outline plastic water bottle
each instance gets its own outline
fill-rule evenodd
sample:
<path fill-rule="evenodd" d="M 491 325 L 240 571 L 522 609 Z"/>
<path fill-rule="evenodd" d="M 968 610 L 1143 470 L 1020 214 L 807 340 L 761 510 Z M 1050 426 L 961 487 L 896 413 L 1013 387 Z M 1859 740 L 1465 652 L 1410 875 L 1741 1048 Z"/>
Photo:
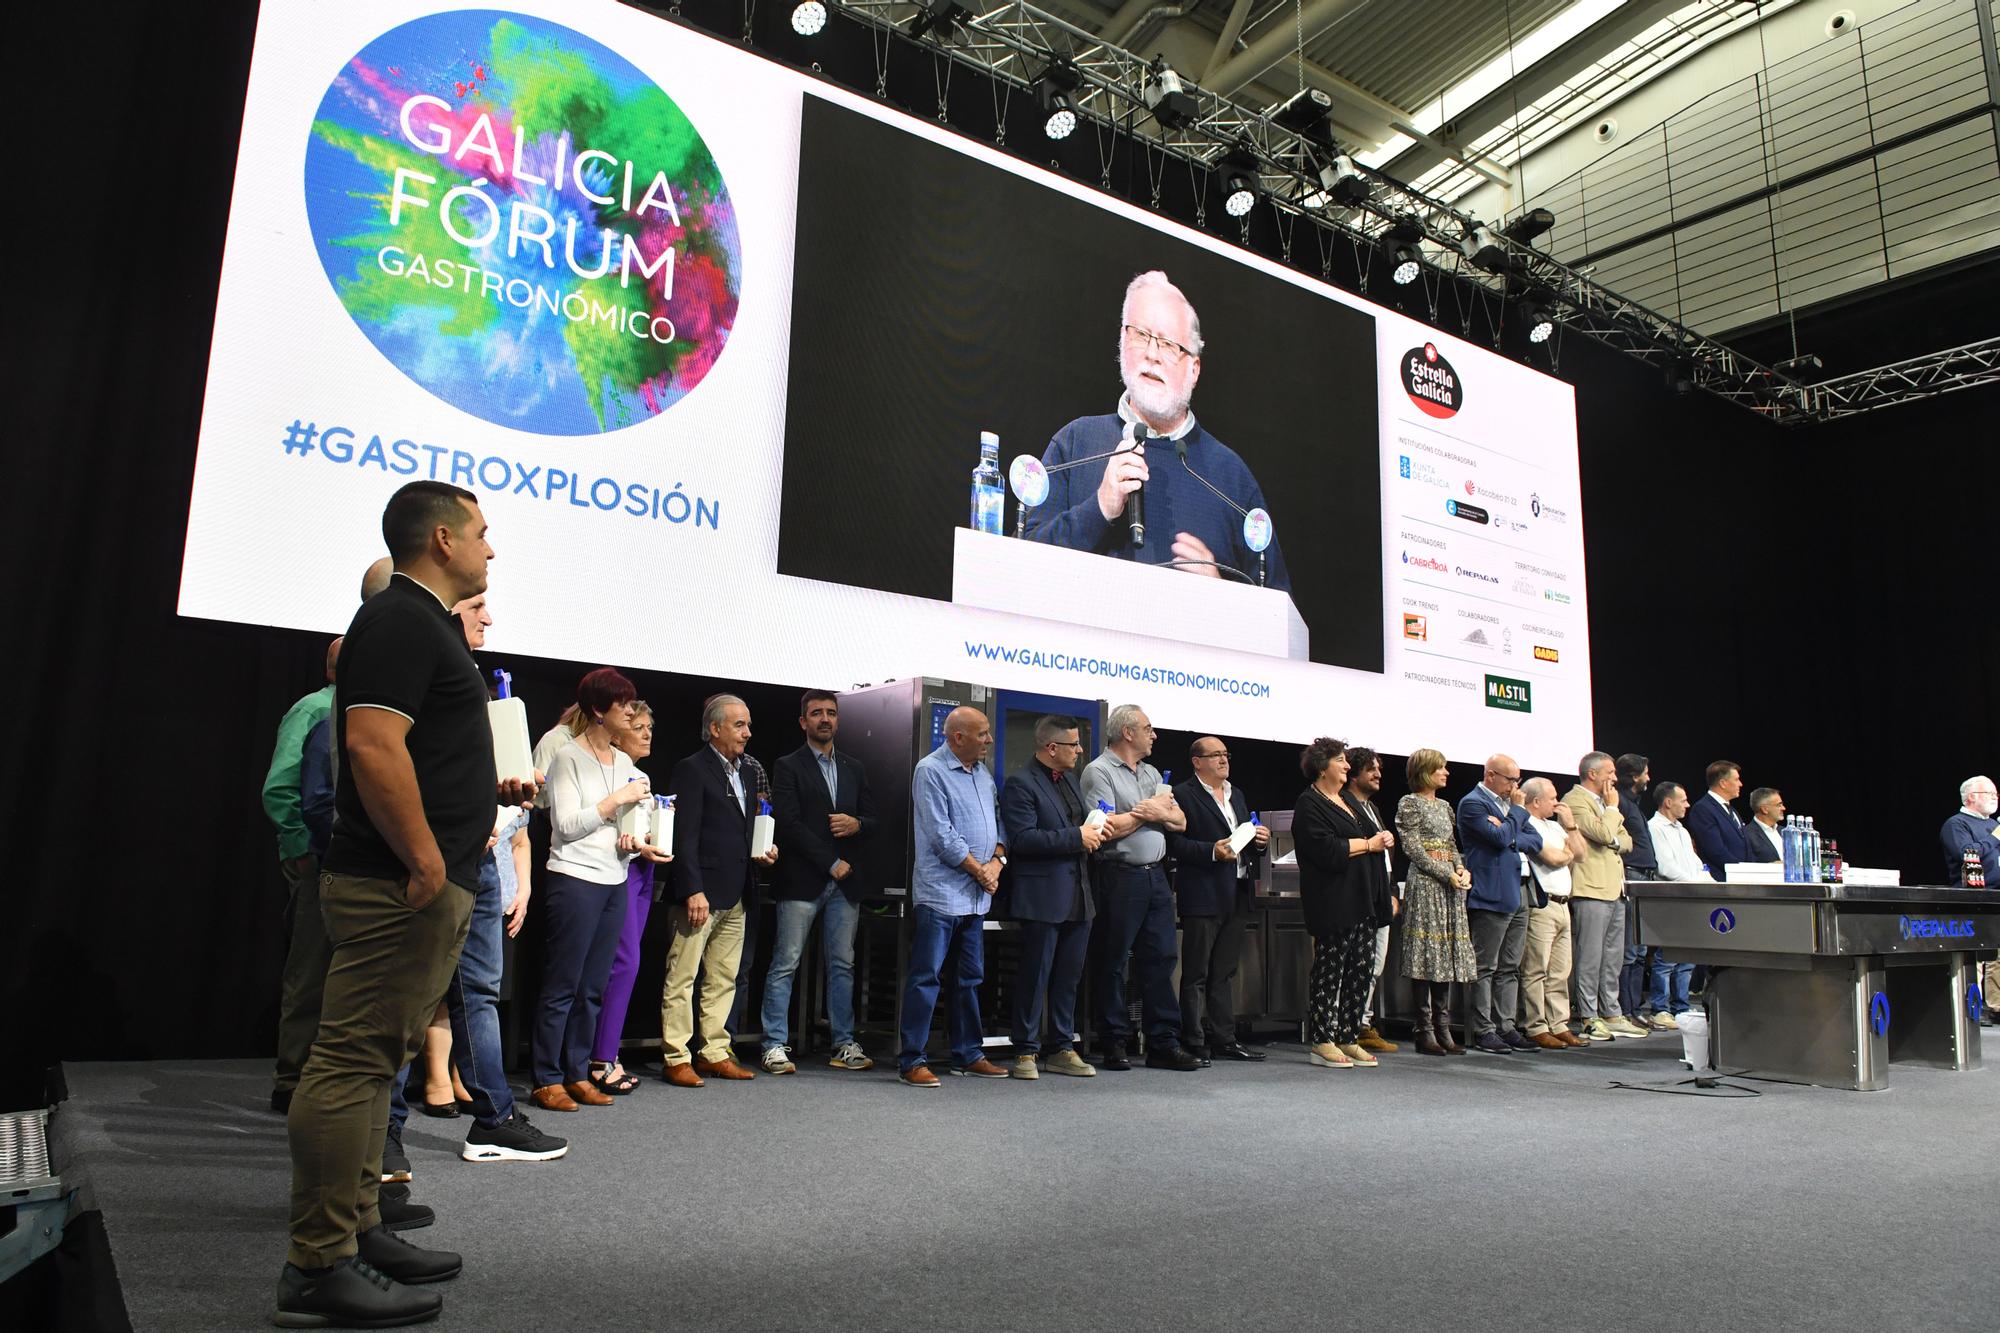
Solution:
<path fill-rule="evenodd" d="M 1813 817 L 1807 816 L 1804 820 L 1805 835 L 1809 852 L 1805 860 L 1805 882 L 1819 882 L 1822 845 L 1821 838 L 1814 825 Z"/>
<path fill-rule="evenodd" d="M 980 435 L 980 464 L 972 471 L 971 488 L 971 526 L 973 530 L 998 535 L 1002 535 L 1004 519 L 1004 493 L 1000 471 L 997 464 L 999 441 L 997 433 L 986 431 Z"/>
<path fill-rule="evenodd" d="M 1795 816 L 1788 815 L 1781 830 L 1781 838 L 1784 881 L 1788 883 L 1803 882 L 1803 876 L 1800 869 L 1803 838 Z"/>

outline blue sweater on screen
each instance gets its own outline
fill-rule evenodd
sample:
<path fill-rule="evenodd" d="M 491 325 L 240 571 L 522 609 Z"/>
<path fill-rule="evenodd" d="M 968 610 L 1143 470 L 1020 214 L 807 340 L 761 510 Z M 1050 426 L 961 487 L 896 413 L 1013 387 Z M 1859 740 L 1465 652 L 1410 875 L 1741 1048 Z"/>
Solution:
<path fill-rule="evenodd" d="M 1255 579 L 1258 559 L 1243 541 L 1243 519 L 1188 473 L 1190 467 L 1247 510 L 1267 506 L 1257 481 L 1241 458 L 1194 421 L 1184 437 L 1188 449 L 1185 468 L 1177 456 L 1174 441 L 1162 438 L 1147 444 L 1145 456 L 1151 474 L 1144 490 L 1146 546 L 1136 551 L 1130 546 L 1126 516 L 1107 522 L 1096 504 L 1096 492 L 1105 463 L 1089 463 L 1051 475 L 1048 500 L 1030 512 L 1023 534 L 1029 539 L 1158 565 L 1172 561 L 1175 533 L 1186 532 L 1205 542 L 1217 561 Z M 1047 468 L 1119 447 L 1125 424 L 1117 414 L 1077 418 L 1056 433 L 1041 458 Z M 1267 586 L 1289 592 L 1290 582 L 1274 519 L 1273 539 L 1267 551 Z"/>

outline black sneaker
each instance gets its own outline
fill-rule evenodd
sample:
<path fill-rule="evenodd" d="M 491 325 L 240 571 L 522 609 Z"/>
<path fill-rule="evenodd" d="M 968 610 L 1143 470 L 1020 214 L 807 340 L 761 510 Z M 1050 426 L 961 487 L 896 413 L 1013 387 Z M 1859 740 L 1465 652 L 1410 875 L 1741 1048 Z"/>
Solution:
<path fill-rule="evenodd" d="M 356 1257 L 312 1273 L 287 1263 L 277 1286 L 274 1324 L 288 1328 L 353 1327 L 389 1327 L 420 1323 L 436 1318 L 443 1305 L 442 1295 L 405 1286 Z"/>
<path fill-rule="evenodd" d="M 458 1276 L 463 1266 L 460 1254 L 441 1250 L 427 1250 L 401 1238 L 382 1225 L 357 1234 L 358 1257 L 370 1267 L 403 1284 L 416 1285 L 443 1281 Z"/>
<path fill-rule="evenodd" d="M 406 1183 L 412 1179 L 413 1174 L 410 1162 L 402 1144 L 400 1131 L 392 1124 L 387 1131 L 381 1161 L 381 1181 L 387 1183 Z"/>
<path fill-rule="evenodd" d="M 379 1187 L 378 1210 L 383 1225 L 394 1231 L 405 1231 L 430 1226 L 435 1220 L 435 1212 L 428 1206 L 411 1202 L 411 1189 L 405 1184 L 384 1184 Z"/>
<path fill-rule="evenodd" d="M 565 1156 L 569 1146 L 567 1140 L 547 1134 L 533 1127 L 524 1113 L 517 1111 L 506 1120 L 492 1128 L 475 1122 L 461 1151 L 461 1159 L 472 1162 L 495 1161 L 548 1161 Z"/>
<path fill-rule="evenodd" d="M 1148 1049 L 1145 1063 L 1148 1068 L 1182 1071 L 1195 1071 L 1202 1067 L 1202 1063 L 1190 1052 L 1180 1047 L 1155 1047 Z"/>

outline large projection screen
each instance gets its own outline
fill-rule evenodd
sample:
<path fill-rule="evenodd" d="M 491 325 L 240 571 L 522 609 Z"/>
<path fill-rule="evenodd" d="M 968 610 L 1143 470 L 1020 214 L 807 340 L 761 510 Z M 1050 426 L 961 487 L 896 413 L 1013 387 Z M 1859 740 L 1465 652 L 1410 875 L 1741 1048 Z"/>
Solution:
<path fill-rule="evenodd" d="M 201 425 L 178 610 L 186 616 L 334 632 L 349 620 L 389 493 L 418 477 L 475 491 L 491 527 L 491 651 L 833 688 L 918 674 L 1145 705 L 1157 725 L 1283 740 L 1333 732 L 1396 754 L 1429 744 L 1466 759 L 1504 748 L 1532 767 L 1565 771 L 1591 743 L 1589 652 L 1573 392 L 1563 383 L 1227 244 L 695 32 L 604 0 L 484 10 L 377 4 L 263 7 L 253 57 Z M 981 431 L 999 435 L 1001 466 L 1118 432 L 1122 294 L 1135 274 L 1164 271 L 1201 316 L 1190 436 L 1148 444 L 1154 532 L 1140 553 L 1104 524 L 1055 521 L 1087 512 L 1101 462 L 1050 476 L 1057 489 L 1021 528 L 1010 496 L 1000 538 L 965 532 Z M 1160 566 L 1181 527 L 1200 534 L 1222 577 Z M 1234 511 L 1268 515 L 1272 541 L 1260 562 Z M 1219 481 L 1219 510 L 1193 488 Z"/>

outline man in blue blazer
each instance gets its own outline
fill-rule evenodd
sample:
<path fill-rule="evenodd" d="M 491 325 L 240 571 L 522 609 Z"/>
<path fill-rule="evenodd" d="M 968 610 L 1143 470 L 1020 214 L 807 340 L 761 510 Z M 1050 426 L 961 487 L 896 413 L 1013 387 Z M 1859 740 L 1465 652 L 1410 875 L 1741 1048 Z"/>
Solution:
<path fill-rule="evenodd" d="M 1543 840 L 1530 823 L 1520 791 L 1521 769 L 1511 757 L 1498 753 L 1487 760 L 1482 781 L 1457 804 L 1457 839 L 1473 884 L 1465 903 L 1478 967 L 1470 1004 L 1474 1048 L 1497 1055 L 1539 1049 L 1518 1027 L 1521 965 L 1526 944 L 1530 903 L 1522 888 L 1530 873 L 1527 858 L 1543 847 Z"/>
<path fill-rule="evenodd" d="M 1220 737 L 1204 736 L 1192 743 L 1190 755 L 1196 776 L 1175 787 L 1175 799 L 1188 818 L 1185 831 L 1167 834 L 1168 852 L 1176 859 L 1175 894 L 1182 932 L 1180 1001 L 1183 1045 L 1205 1065 L 1217 1057 L 1246 1061 L 1263 1061 L 1265 1054 L 1238 1041 L 1233 1005 L 1233 986 L 1241 955 L 1252 883 L 1271 834 L 1262 824 L 1240 855 L 1229 849 L 1231 834 L 1252 816 L 1246 796 L 1230 783 L 1230 752 Z"/>
<path fill-rule="evenodd" d="M 1007 895 L 1011 914 L 1021 925 L 1021 952 L 1013 993 L 1012 1034 L 1015 1054 L 1009 1075 L 1019 1079 L 1038 1079 L 1040 1071 L 1088 1078 L 1098 1072 L 1075 1051 L 1077 993 L 1085 965 L 1094 907 L 1088 877 L 1088 857 L 1104 840 L 1102 821 L 1090 821 L 1075 771 L 1083 749 L 1076 720 L 1046 715 L 1036 722 L 1034 756 L 1008 779 L 997 804 L 1009 854 Z M 1051 1029 L 1048 1054 L 1042 1055 L 1045 1012 Z"/>
<path fill-rule="evenodd" d="M 776 932 L 762 1000 L 763 1068 L 776 1076 L 794 1072 L 788 1045 L 793 980 L 817 918 L 822 922 L 827 1014 L 833 1046 L 830 1066 L 849 1071 L 869 1070 L 873 1063 L 856 1041 L 853 996 L 854 941 L 863 889 L 866 847 L 881 825 L 861 762 L 834 744 L 839 724 L 838 695 L 826 690 L 807 690 L 802 697 L 800 723 L 807 742 L 773 764 L 771 798 L 778 842 L 788 851 L 775 873 Z"/>
<path fill-rule="evenodd" d="M 1708 766 L 1705 774 L 1708 790 L 1704 797 L 1693 802 L 1684 818 L 1696 851 L 1716 881 L 1726 881 L 1726 864 L 1744 862 L 1753 859 L 1747 850 L 1744 823 L 1730 804 L 1742 791 L 1740 767 L 1732 761 L 1718 760 Z"/>

